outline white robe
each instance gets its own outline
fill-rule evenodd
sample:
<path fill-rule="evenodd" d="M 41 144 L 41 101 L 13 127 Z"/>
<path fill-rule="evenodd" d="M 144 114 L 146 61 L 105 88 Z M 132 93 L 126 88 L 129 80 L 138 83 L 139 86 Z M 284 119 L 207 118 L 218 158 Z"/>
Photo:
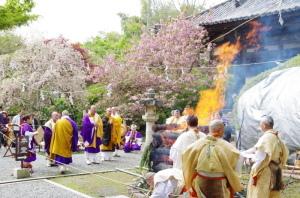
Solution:
<path fill-rule="evenodd" d="M 184 185 L 184 181 L 182 169 L 182 154 L 190 145 L 198 140 L 198 139 L 203 138 L 207 135 L 201 132 L 196 133 L 192 130 L 189 130 L 189 131 L 182 133 L 177 139 L 171 148 L 170 153 L 170 157 L 173 161 L 173 168 L 162 170 L 155 174 L 154 179 L 154 189 L 152 193 L 151 198 L 156 198 L 167 197 L 171 194 L 173 193 L 178 194 L 180 193 Z"/>

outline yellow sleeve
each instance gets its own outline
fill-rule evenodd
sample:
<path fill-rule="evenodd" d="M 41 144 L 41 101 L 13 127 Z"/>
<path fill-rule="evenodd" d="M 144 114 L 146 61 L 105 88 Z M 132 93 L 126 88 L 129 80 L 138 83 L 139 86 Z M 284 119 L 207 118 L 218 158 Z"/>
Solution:
<path fill-rule="evenodd" d="M 103 136 L 103 125 L 102 120 L 100 117 L 97 122 L 98 127 L 97 130 L 97 137 L 98 137 L 102 138 Z"/>
<path fill-rule="evenodd" d="M 183 174 L 185 182 L 185 186 L 188 190 L 192 187 L 192 183 L 194 178 L 196 168 L 199 154 L 200 152 L 197 142 L 196 142 L 186 149 L 184 153 L 182 155 L 182 166 Z"/>

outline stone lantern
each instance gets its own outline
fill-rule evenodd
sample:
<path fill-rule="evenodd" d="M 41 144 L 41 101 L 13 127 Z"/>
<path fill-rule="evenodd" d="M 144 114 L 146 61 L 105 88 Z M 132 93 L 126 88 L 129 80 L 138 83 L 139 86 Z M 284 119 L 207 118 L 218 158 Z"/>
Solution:
<path fill-rule="evenodd" d="M 158 114 L 157 116 L 156 111 L 157 107 L 161 106 L 161 101 L 157 100 L 155 97 L 155 93 L 154 89 L 151 88 L 147 90 L 147 91 L 145 94 L 145 98 L 142 99 L 141 102 L 145 107 L 145 115 L 142 116 L 143 119 L 146 123 L 146 135 L 145 146 L 144 148 L 148 146 L 152 142 L 153 136 L 152 138 L 153 132 L 152 127 L 158 119 Z"/>

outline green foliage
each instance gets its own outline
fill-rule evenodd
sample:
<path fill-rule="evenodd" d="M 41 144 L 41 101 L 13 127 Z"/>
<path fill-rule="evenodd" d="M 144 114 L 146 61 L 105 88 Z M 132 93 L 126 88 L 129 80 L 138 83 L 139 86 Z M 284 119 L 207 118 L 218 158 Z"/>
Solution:
<path fill-rule="evenodd" d="M 16 26 L 20 26 L 29 22 L 37 19 L 37 15 L 30 14 L 31 11 L 34 6 L 34 4 L 33 0 L 22 0 L 24 1 L 18 0 L 6 0 L 6 3 L 2 6 L 0 6 L 0 30 L 5 30 L 10 29 Z"/>
<path fill-rule="evenodd" d="M 176 3 L 172 0 L 141 0 L 142 9 L 141 10 L 141 17 L 144 22 L 149 26 L 152 26 L 156 24 L 166 23 L 179 16 L 193 16 L 199 13 L 203 8 L 200 4 L 200 1 L 196 0 L 192 1 L 176 1 Z"/>
<path fill-rule="evenodd" d="M 82 113 L 84 109 L 83 105 L 77 104 L 71 105 L 67 98 L 57 98 L 53 100 L 51 105 L 41 107 L 40 112 L 41 113 L 40 118 L 45 119 L 45 120 L 49 118 L 51 114 L 51 112 L 56 111 L 61 113 L 64 110 L 68 110 L 71 115 L 70 116 L 79 124 L 81 121 L 82 117 Z"/>
<path fill-rule="evenodd" d="M 151 143 L 150 145 L 145 148 L 142 155 L 139 167 L 142 169 L 143 168 L 145 168 L 149 170 L 151 169 L 151 165 L 150 158 L 151 152 L 153 149 L 153 147 Z"/>
<path fill-rule="evenodd" d="M 7 112 L 11 115 L 15 115 L 19 113 L 23 108 L 21 105 L 17 105 L 13 106 L 10 106 L 8 110 L 7 108 Z"/>
<path fill-rule="evenodd" d="M 142 22 L 141 18 L 137 16 L 129 16 L 125 14 L 121 13 L 118 14 L 121 19 L 121 23 L 122 31 L 124 35 L 125 38 L 136 40 L 139 40 L 140 36 L 141 36 L 143 27 L 144 25 Z"/>
<path fill-rule="evenodd" d="M 89 104 L 92 105 L 96 103 L 100 100 L 103 99 L 103 98 L 107 92 L 106 87 L 106 86 L 100 83 L 98 83 L 90 85 L 87 89 L 88 94 L 87 97 Z"/>
<path fill-rule="evenodd" d="M 124 14 L 120 13 L 119 15 L 121 19 L 121 24 L 123 33 L 121 34 L 115 32 L 103 33 L 93 38 L 84 44 L 84 47 L 90 51 L 92 60 L 95 63 L 101 63 L 105 57 L 109 55 L 113 55 L 117 60 L 122 60 L 124 56 L 128 51 L 139 39 L 142 32 L 143 25 L 139 17 L 135 16 L 128 16 Z"/>
<path fill-rule="evenodd" d="M 116 58 L 121 59 L 119 58 L 123 57 L 125 52 L 129 45 L 125 38 L 124 38 L 119 34 L 115 32 L 111 32 L 109 33 L 103 33 L 100 35 L 93 38 L 89 41 L 84 44 L 84 47 L 88 49 L 91 52 L 92 60 L 97 63 L 101 62 L 102 59 L 111 54 L 114 54 Z"/>
<path fill-rule="evenodd" d="M 182 112 L 183 111 L 185 107 L 190 106 L 190 107 L 194 107 L 196 106 L 199 99 L 199 94 L 197 93 L 208 88 L 207 86 L 203 85 L 203 83 L 199 82 L 200 83 L 195 83 L 194 86 L 192 86 L 186 85 L 182 86 L 181 90 L 176 93 L 176 100 L 175 98 L 174 103 L 171 107 L 169 106 L 165 106 L 159 109 L 158 112 L 159 118 L 158 123 L 159 123 L 163 124 L 170 115 L 171 110 L 177 109 L 181 111 Z M 168 99 L 171 100 L 171 98 Z M 204 79 L 206 78 L 201 78 Z"/>
<path fill-rule="evenodd" d="M 14 52 L 19 49 L 24 45 L 23 40 L 20 36 L 15 35 L 11 33 L 3 33 L 5 34 L 0 34 L 0 55 L 13 53 Z"/>
<path fill-rule="evenodd" d="M 169 21 L 171 18 L 175 18 L 179 15 L 179 11 L 176 8 L 172 2 L 168 1 L 158 1 L 154 2 L 153 0 L 141 0 L 142 7 L 141 16 L 142 20 L 144 21 L 150 26 L 154 25 L 158 23 L 165 22 Z"/>

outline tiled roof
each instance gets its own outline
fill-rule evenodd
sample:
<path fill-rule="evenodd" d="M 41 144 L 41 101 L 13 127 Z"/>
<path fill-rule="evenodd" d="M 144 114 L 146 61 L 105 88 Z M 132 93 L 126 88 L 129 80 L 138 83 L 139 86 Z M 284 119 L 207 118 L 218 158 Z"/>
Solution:
<path fill-rule="evenodd" d="M 298 10 L 300 10 L 300 0 L 229 0 L 209 9 L 201 13 L 193 18 L 192 20 L 196 23 L 200 25 L 208 25 L 224 23 L 235 21 L 244 20 L 250 19 L 259 16 L 265 16 L 269 15 L 278 14 L 281 8 L 282 13 Z M 236 6 L 236 2 L 239 2 L 240 6 Z"/>

